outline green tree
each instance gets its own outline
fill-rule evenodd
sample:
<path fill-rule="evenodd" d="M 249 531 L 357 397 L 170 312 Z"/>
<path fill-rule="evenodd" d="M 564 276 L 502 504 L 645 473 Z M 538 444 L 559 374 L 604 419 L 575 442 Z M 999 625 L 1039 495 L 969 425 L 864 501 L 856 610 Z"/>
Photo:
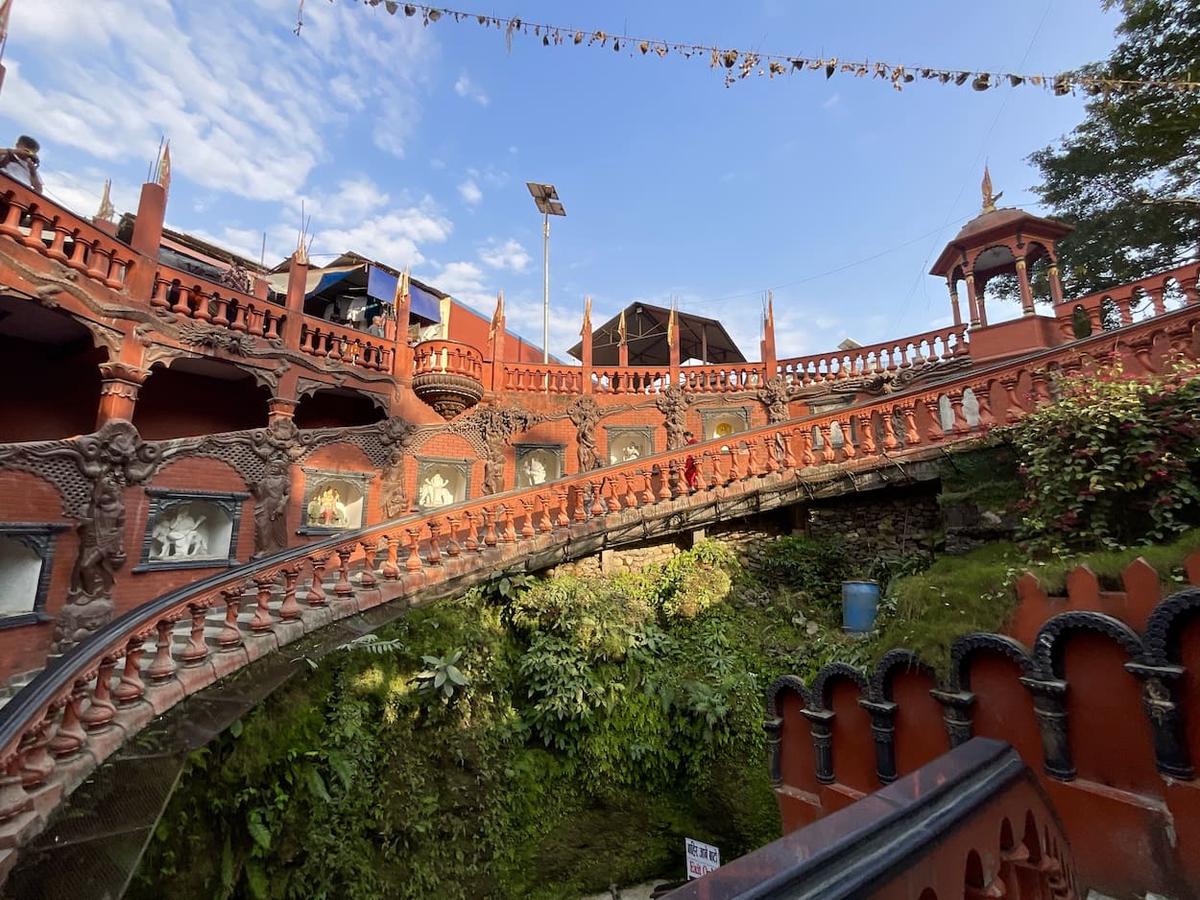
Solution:
<path fill-rule="evenodd" d="M 1036 189 L 1053 212 L 1076 226 L 1075 232 L 1061 242 L 1062 275 L 1067 296 L 1080 295 L 1132 280 L 1195 258 L 1200 238 L 1200 92 L 1149 86 L 1094 93 L 1087 105 L 1085 120 L 1058 144 L 1036 152 L 1031 158 L 1044 180 Z M 1119 7 L 1125 16 L 1117 31 L 1119 42 L 1106 62 L 1086 66 L 1081 74 L 1119 80 L 1200 81 L 1200 5 L 1193 0 L 1104 0 L 1105 9 Z"/>

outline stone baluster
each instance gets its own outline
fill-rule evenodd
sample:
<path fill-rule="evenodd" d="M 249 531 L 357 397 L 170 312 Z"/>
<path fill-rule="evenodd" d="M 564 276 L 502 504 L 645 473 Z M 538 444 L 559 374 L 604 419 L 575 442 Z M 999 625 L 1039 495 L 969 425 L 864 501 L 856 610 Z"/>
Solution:
<path fill-rule="evenodd" d="M 858 418 L 860 441 L 862 451 L 865 456 L 874 456 L 877 452 L 877 447 L 871 415 L 869 414 L 860 414 Z"/>
<path fill-rule="evenodd" d="M 516 541 L 516 533 L 514 519 L 512 512 L 507 505 L 500 505 L 500 511 L 502 516 L 501 521 L 503 524 L 502 537 L 502 541 L 506 543 L 512 543 Z"/>
<path fill-rule="evenodd" d="M 305 603 L 310 607 L 318 607 L 327 605 L 327 597 L 324 589 L 323 576 L 330 559 L 329 554 L 318 554 L 310 557 L 309 562 L 311 573 L 310 585 L 304 597 Z"/>
<path fill-rule="evenodd" d="M 382 577 L 386 580 L 393 581 L 399 579 L 400 571 L 398 564 L 398 539 L 393 533 L 382 536 L 385 543 L 385 560 L 382 564 L 380 570 Z"/>
<path fill-rule="evenodd" d="M 617 477 L 615 475 L 606 479 L 609 491 L 607 497 L 606 503 L 608 512 L 613 513 L 619 512 L 622 508 L 621 493 L 618 488 Z"/>
<path fill-rule="evenodd" d="M 28 212 L 30 218 L 29 233 L 20 237 L 19 241 L 26 246 L 41 253 L 45 252 L 45 247 L 42 236 L 45 228 L 48 223 L 48 218 L 34 205 L 30 205 Z M 106 270 L 95 276 L 102 280 Z M 88 275 L 92 275 L 90 270 Z"/>
<path fill-rule="evenodd" d="M 270 613 L 269 605 L 277 577 L 276 573 L 272 572 L 258 575 L 253 579 L 256 587 L 256 603 L 255 614 L 249 625 L 251 632 L 259 633 L 271 630 L 273 626 L 273 620 Z"/>
<path fill-rule="evenodd" d="M 64 251 L 64 247 L 66 236 L 66 230 L 60 226 L 57 216 L 52 223 L 53 233 L 51 243 L 45 254 L 55 260 L 61 263 L 65 263 L 68 257 Z"/>
<path fill-rule="evenodd" d="M 447 526 L 447 535 L 446 554 L 451 558 L 456 558 L 461 555 L 462 548 L 457 538 L 459 517 L 455 514 L 447 514 L 446 518 Z"/>
<path fill-rule="evenodd" d="M 238 618 L 245 588 L 245 584 L 239 584 L 234 587 L 221 589 L 220 593 L 225 603 L 226 609 L 222 629 L 219 633 L 216 640 L 219 650 L 226 651 L 234 649 L 242 645 L 243 641 L 241 632 L 238 626 Z"/>
<path fill-rule="evenodd" d="M 625 508 L 635 508 L 638 504 L 638 498 L 635 485 L 635 472 L 627 471 L 622 474 L 622 482 L 623 490 L 622 492 L 623 504 Z"/>
<path fill-rule="evenodd" d="M 1046 405 L 1052 401 L 1049 377 L 1044 370 L 1039 369 L 1031 373 L 1032 389 L 1032 399 L 1034 407 Z"/>
<path fill-rule="evenodd" d="M 554 521 L 555 527 L 564 528 L 570 526 L 570 520 L 568 516 L 568 489 L 564 487 L 554 489 L 553 496 L 555 503 L 556 513 Z"/>
<path fill-rule="evenodd" d="M 948 394 L 951 406 L 953 417 L 953 430 L 955 434 L 962 435 L 968 433 L 971 429 L 969 422 L 966 418 L 963 404 L 964 394 L 962 390 L 955 390 Z"/>
<path fill-rule="evenodd" d="M 344 545 L 337 548 L 335 552 L 338 558 L 338 579 L 333 588 L 334 595 L 338 597 L 348 597 L 353 595 L 354 587 L 350 580 L 349 561 L 354 549 L 353 545 Z"/>
<path fill-rule="evenodd" d="M 465 515 L 467 521 L 466 528 L 466 536 L 463 546 L 466 551 L 473 552 L 480 549 L 480 543 L 477 539 L 477 518 L 474 512 L 466 510 Z"/>
<path fill-rule="evenodd" d="M 18 747 L 19 768 L 23 787 L 28 790 L 35 788 L 45 783 L 53 773 L 55 766 L 54 761 L 48 750 L 55 712 L 52 706 L 44 712 L 39 722 L 23 735 Z"/>
<path fill-rule="evenodd" d="M 137 702 L 144 694 L 146 689 L 141 677 L 140 663 L 143 652 L 143 640 L 139 637 L 133 637 L 126 644 L 124 654 L 124 665 L 118 685 L 113 689 L 113 698 L 118 706 L 125 706 Z"/>
<path fill-rule="evenodd" d="M 174 305 L 170 308 L 173 313 L 186 317 L 191 317 L 191 289 L 181 284 L 176 284 L 176 299 Z"/>
<path fill-rule="evenodd" d="M 58 760 L 70 758 L 80 751 L 86 742 L 86 734 L 80 722 L 80 715 L 84 694 L 85 686 L 82 681 L 76 681 L 68 698 L 66 698 L 62 718 L 54 738 L 49 743 L 49 752 Z"/>
<path fill-rule="evenodd" d="M 364 540 L 360 544 L 364 557 L 363 565 L 359 574 L 359 585 L 364 588 L 373 586 L 377 584 L 375 558 L 379 548 L 378 538 Z"/>
<path fill-rule="evenodd" d="M 436 519 L 429 521 L 428 528 L 430 533 L 426 558 L 426 564 L 432 566 L 440 566 L 442 563 L 442 557 L 440 536 L 441 528 L 440 522 Z"/>
<path fill-rule="evenodd" d="M 300 571 L 298 564 L 292 564 L 281 567 L 280 572 L 284 581 L 284 586 L 281 603 L 278 613 L 282 621 L 292 621 L 300 618 L 301 610 L 296 598 L 296 586 Z"/>
<path fill-rule="evenodd" d="M 152 307 L 166 309 L 170 307 L 167 295 L 171 285 L 166 281 L 162 279 L 157 279 L 151 297 L 150 304 Z"/>
<path fill-rule="evenodd" d="M 97 671 L 89 705 L 81 714 L 80 719 L 82 724 L 87 732 L 99 732 L 108 728 L 116 714 L 116 708 L 111 698 L 111 683 L 116 661 L 114 657 L 107 655 L 102 658 Z"/>
<path fill-rule="evenodd" d="M 194 666 L 206 659 L 209 654 L 209 650 L 205 637 L 205 625 L 208 608 L 208 603 L 189 604 L 189 611 L 191 619 L 191 625 L 188 644 L 180 653 L 180 660 L 187 666 Z"/>
<path fill-rule="evenodd" d="M 152 683 L 161 683 L 173 678 L 177 668 L 172 653 L 173 631 L 174 623 L 172 619 L 165 617 L 156 622 L 156 650 L 155 655 L 146 672 Z"/>
<path fill-rule="evenodd" d="M 822 458 L 825 463 L 833 463 L 836 459 L 836 455 L 832 440 L 832 430 L 830 426 L 825 425 L 823 426 L 818 426 L 822 441 Z"/>
<path fill-rule="evenodd" d="M 32 809 L 32 799 L 25 791 L 19 769 L 20 760 L 18 754 L 13 754 L 9 759 L 5 761 L 3 769 L 0 769 L 0 823 L 7 822 L 27 812 Z"/>
<path fill-rule="evenodd" d="M 896 449 L 901 445 L 895 434 L 894 423 L 891 409 L 880 410 L 880 421 L 882 426 L 884 438 L 883 443 L 885 450 L 890 451 Z"/>
<path fill-rule="evenodd" d="M 843 438 L 842 452 L 847 460 L 853 460 L 857 455 L 857 451 L 852 438 L 852 431 L 849 418 L 844 425 L 839 421 L 839 426 L 842 432 Z"/>
<path fill-rule="evenodd" d="M 588 510 L 590 518 L 602 517 L 605 513 L 606 509 L 602 496 L 604 484 L 604 479 L 598 482 L 594 481 L 588 481 L 588 490 L 591 500 Z"/>
<path fill-rule="evenodd" d="M 936 441 L 940 440 L 945 437 L 946 433 L 942 426 L 939 399 L 935 396 L 922 398 L 916 402 L 923 403 L 926 409 L 927 417 L 930 423 L 931 438 Z"/>
<path fill-rule="evenodd" d="M 534 523 L 534 513 L 537 496 L 527 497 L 519 498 L 523 508 L 522 524 L 519 532 L 521 539 L 528 539 L 533 537 L 536 533 L 536 529 Z"/>
<path fill-rule="evenodd" d="M 405 567 L 407 572 L 413 573 L 420 571 L 423 565 L 419 552 L 419 537 L 420 531 L 419 527 L 410 527 L 405 529 L 409 539 L 409 553 Z"/>
<path fill-rule="evenodd" d="M 228 298 L 215 294 L 213 296 L 213 302 L 215 309 L 212 319 L 212 324 L 222 327 L 226 327 L 230 324 L 227 315 L 230 302 Z"/>
<path fill-rule="evenodd" d="M 483 544 L 489 548 L 497 546 L 498 542 L 498 538 L 496 528 L 496 513 L 491 506 L 484 508 L 483 513 L 485 523 L 484 538 Z"/>
<path fill-rule="evenodd" d="M 797 433 L 801 444 L 800 461 L 801 468 L 808 468 L 814 465 L 815 460 L 812 448 L 812 437 L 810 432 L 802 429 Z"/>
<path fill-rule="evenodd" d="M 13 202 L 10 195 L 8 199 L 8 205 L 5 217 L 3 223 L 0 223 L 0 233 L 17 241 L 22 241 L 24 236 L 20 229 L 20 221 L 24 210 L 17 203 Z"/>
<path fill-rule="evenodd" d="M 727 455 L 728 466 L 725 475 L 725 484 L 730 485 L 736 481 L 740 481 L 742 476 L 739 466 L 739 457 L 735 446 L 729 445 L 727 450 L 724 451 Z"/>

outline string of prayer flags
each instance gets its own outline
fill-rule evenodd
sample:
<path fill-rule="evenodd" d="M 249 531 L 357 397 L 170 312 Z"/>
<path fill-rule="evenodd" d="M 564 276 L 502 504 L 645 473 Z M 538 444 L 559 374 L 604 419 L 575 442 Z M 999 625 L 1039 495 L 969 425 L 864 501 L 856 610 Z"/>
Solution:
<path fill-rule="evenodd" d="M 1149 88 L 1183 92 L 1200 90 L 1200 81 L 1188 79 L 1111 79 L 1086 71 L 1068 71 L 1051 75 L 959 70 L 937 67 L 902 65 L 879 61 L 845 62 L 836 57 L 787 56 L 643 37 L 530 22 L 517 17 L 508 18 L 396 0 L 362 0 L 369 7 L 383 6 L 388 14 L 420 18 L 425 27 L 448 18 L 457 23 L 474 21 L 478 26 L 501 30 L 510 53 L 514 34 L 538 38 L 543 46 L 599 46 L 630 55 L 664 58 L 673 53 L 688 59 L 698 57 L 708 60 L 710 67 L 722 72 L 726 87 L 752 76 L 773 78 L 807 72 L 823 72 L 827 80 L 839 74 L 862 78 L 870 76 L 889 81 L 898 92 L 919 80 L 970 87 L 975 91 L 986 91 L 1006 84 L 1013 88 L 1024 86 L 1042 88 L 1058 96 L 1071 95 L 1078 90 L 1090 95 L 1123 93 Z M 297 36 L 303 26 L 304 0 L 299 0 Z"/>

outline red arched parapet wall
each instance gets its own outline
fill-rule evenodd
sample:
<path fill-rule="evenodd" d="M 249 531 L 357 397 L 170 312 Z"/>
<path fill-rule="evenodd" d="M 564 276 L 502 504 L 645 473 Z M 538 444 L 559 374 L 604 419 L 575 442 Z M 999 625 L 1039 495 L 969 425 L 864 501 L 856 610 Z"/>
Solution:
<path fill-rule="evenodd" d="M 822 802 L 826 809 L 831 811 L 842 807 L 879 787 L 880 783 L 876 774 L 876 758 L 873 741 L 862 741 L 863 734 L 871 735 L 871 717 L 859 702 L 869 698 L 869 687 L 866 676 L 860 671 L 848 665 L 834 664 L 824 668 L 812 684 L 813 700 L 832 713 L 831 730 L 832 780 L 822 790 Z"/>
<path fill-rule="evenodd" d="M 792 830 L 821 816 L 820 783 L 817 778 L 817 760 L 811 725 L 804 712 L 822 712 L 812 704 L 809 691 L 800 678 L 785 676 L 774 683 L 768 693 L 768 711 L 774 718 L 766 723 L 772 755 L 772 778 L 777 790 L 785 830 Z"/>

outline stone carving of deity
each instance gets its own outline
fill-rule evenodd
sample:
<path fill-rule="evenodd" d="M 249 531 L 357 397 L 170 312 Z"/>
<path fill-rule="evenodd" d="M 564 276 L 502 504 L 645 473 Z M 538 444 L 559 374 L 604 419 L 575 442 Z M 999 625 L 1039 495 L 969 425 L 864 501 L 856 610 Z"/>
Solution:
<path fill-rule="evenodd" d="M 207 538 L 201 528 L 207 518 L 202 515 L 196 516 L 190 506 L 182 505 L 167 513 L 162 519 L 156 522 L 152 536 L 154 544 L 149 558 L 159 560 L 182 558 L 203 558 L 208 556 L 209 550 Z"/>
<path fill-rule="evenodd" d="M 308 524 L 320 527 L 345 527 L 348 523 L 348 513 L 339 491 L 332 487 L 326 487 L 318 496 L 310 500 L 307 508 Z"/>
<path fill-rule="evenodd" d="M 529 485 L 540 485 L 546 482 L 547 478 L 547 471 L 543 462 L 534 456 L 530 456 L 526 460 L 523 466 L 524 474 Z"/>
<path fill-rule="evenodd" d="M 634 441 L 627 442 L 621 451 L 622 461 L 629 462 L 638 459 L 641 455 L 641 451 L 638 445 Z"/>
<path fill-rule="evenodd" d="M 450 482 L 441 473 L 435 472 L 427 476 L 423 481 L 420 487 L 419 503 L 422 507 L 433 508 L 449 505 L 454 502 L 454 497 L 450 487 Z"/>

